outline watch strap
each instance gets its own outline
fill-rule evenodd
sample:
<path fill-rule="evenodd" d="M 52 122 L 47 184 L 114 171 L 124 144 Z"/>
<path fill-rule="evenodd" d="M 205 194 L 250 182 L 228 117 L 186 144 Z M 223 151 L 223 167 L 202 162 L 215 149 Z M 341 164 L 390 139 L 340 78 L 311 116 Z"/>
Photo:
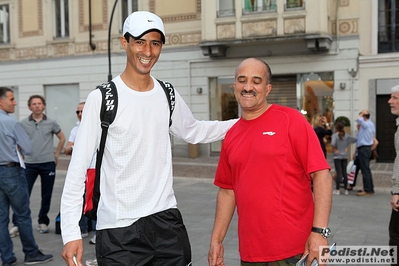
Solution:
<path fill-rule="evenodd" d="M 328 238 L 331 234 L 331 230 L 328 228 L 322 228 L 316 227 L 312 227 L 312 232 L 318 233 L 322 235 L 324 238 Z"/>
<path fill-rule="evenodd" d="M 325 228 L 313 227 L 312 228 L 312 232 L 321 233 L 322 233 Z"/>

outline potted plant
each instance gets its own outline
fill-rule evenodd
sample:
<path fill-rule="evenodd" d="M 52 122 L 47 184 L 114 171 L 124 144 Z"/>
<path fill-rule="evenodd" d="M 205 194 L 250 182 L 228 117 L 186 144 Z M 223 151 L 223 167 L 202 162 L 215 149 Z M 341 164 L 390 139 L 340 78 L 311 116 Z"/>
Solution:
<path fill-rule="evenodd" d="M 350 134 L 351 130 L 350 129 L 350 125 L 351 125 L 350 121 L 347 117 L 343 116 L 340 116 L 335 119 L 334 124 L 338 123 L 336 122 L 340 122 L 344 123 L 345 126 L 344 129 L 346 133 Z"/>
<path fill-rule="evenodd" d="M 343 122 L 345 126 L 346 127 L 350 127 L 350 120 L 346 117 L 344 116 L 340 116 L 336 118 L 334 123 L 341 122 Z"/>

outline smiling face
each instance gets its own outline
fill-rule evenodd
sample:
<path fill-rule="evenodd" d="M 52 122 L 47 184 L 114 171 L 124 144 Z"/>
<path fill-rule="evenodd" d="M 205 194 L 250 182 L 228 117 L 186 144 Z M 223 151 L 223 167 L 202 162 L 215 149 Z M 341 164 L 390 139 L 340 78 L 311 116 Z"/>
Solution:
<path fill-rule="evenodd" d="M 261 115 L 268 107 L 267 97 L 273 86 L 269 83 L 268 70 L 266 64 L 260 60 L 253 58 L 245 60 L 239 64 L 236 70 L 235 81 L 233 85 L 235 97 L 242 110 L 242 115 L 244 119 L 253 119 Z"/>
<path fill-rule="evenodd" d="M 160 33 L 156 31 L 151 31 L 144 35 L 139 39 L 135 40 L 133 37 L 129 37 L 129 42 L 124 38 L 126 37 L 121 37 L 121 43 L 126 52 L 127 56 L 127 68 L 136 73 L 141 75 L 145 75 L 149 74 L 152 68 L 158 60 L 161 52 L 162 46 L 162 37 Z"/>
<path fill-rule="evenodd" d="M 394 92 L 393 94 L 392 92 L 390 99 L 388 101 L 389 107 L 390 105 L 391 113 L 397 116 L 399 116 L 399 92 Z"/>

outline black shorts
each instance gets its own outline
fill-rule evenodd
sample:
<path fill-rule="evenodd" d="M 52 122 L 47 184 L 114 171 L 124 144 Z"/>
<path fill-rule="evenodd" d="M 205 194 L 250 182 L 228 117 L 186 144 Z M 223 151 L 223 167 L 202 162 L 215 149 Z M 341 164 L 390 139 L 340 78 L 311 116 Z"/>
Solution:
<path fill-rule="evenodd" d="M 181 214 L 178 209 L 173 208 L 145 217 L 141 218 L 130 226 L 121 228 L 98 230 L 96 233 L 96 254 L 98 266 L 183 266 L 191 265 L 191 248 L 187 232 L 183 222 Z"/>

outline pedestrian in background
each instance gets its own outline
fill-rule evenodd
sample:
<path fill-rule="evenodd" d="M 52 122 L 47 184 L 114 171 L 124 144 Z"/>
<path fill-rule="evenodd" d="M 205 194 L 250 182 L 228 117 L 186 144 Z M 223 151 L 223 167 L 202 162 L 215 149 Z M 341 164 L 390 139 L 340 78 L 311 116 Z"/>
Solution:
<path fill-rule="evenodd" d="M 331 232 L 328 226 L 332 200 L 332 180 L 329 172 L 330 167 L 324 156 L 315 132 L 306 119 L 295 109 L 268 103 L 267 98 L 272 88 L 272 74 L 269 65 L 257 58 L 250 58 L 241 62 L 235 70 L 234 94 L 241 109 L 241 117 L 226 135 L 221 152 L 214 183 L 219 187 L 214 224 L 208 256 L 209 266 L 224 265 L 224 250 L 223 241 L 236 207 L 238 216 L 238 229 L 239 249 L 242 266 L 259 265 L 268 265 L 272 262 L 277 265 L 295 265 L 302 254 L 309 253 L 306 265 L 310 265 L 313 259 L 319 259 L 319 247 L 328 245 L 327 238 Z M 311 188 L 311 181 L 313 181 L 313 194 Z"/>
<path fill-rule="evenodd" d="M 341 179 L 343 178 L 344 187 L 344 191 L 345 195 L 349 195 L 348 188 L 347 168 L 348 158 L 348 149 L 349 145 L 356 142 L 356 138 L 353 137 L 344 131 L 345 124 L 339 120 L 335 125 L 336 133 L 333 134 L 331 144 L 333 148 L 333 154 L 335 170 L 337 175 L 336 182 L 336 188 L 332 193 L 336 195 L 340 195 L 340 189 Z"/>
<path fill-rule="evenodd" d="M 10 206 L 13 211 L 15 224 L 19 229 L 20 238 L 25 256 L 24 261 L 26 265 L 42 263 L 52 260 L 53 256 L 44 254 L 39 249 L 35 241 L 32 230 L 32 225 L 28 187 L 23 166 L 23 161 L 22 156 L 28 156 L 32 151 L 32 144 L 28 136 L 22 126 L 13 118 L 8 115 L 14 112 L 16 104 L 13 91 L 6 87 L 0 87 L 0 191 L 0 253 L 3 266 L 16 265 L 17 259 L 13 251 L 13 243 L 10 237 L 8 229 Z"/>
<path fill-rule="evenodd" d="M 26 177 L 30 196 L 35 182 L 38 176 L 40 175 L 41 181 L 41 204 L 38 216 L 38 225 L 37 230 L 41 233 L 48 233 L 49 229 L 48 228 L 50 221 L 48 214 L 51 204 L 51 200 L 56 174 L 56 165 L 60 154 L 65 144 L 65 137 L 58 123 L 44 114 L 46 103 L 44 97 L 37 95 L 33 95 L 29 97 L 28 106 L 31 111 L 31 115 L 21 121 L 21 124 L 27 133 L 31 140 L 33 145 L 33 149 L 31 154 L 25 157 L 26 169 Z M 57 147 L 54 152 L 54 134 L 59 140 Z"/>
<path fill-rule="evenodd" d="M 392 178 L 392 183 L 391 198 L 390 202 L 392 209 L 389 226 L 389 246 L 396 246 L 399 251 L 399 126 L 399 85 L 395 85 L 391 90 L 392 94 L 388 102 L 392 114 L 398 116 L 396 119 L 397 130 L 394 136 L 394 143 L 396 154 L 393 171 Z M 396 262 L 391 265 L 398 265 L 399 255 L 396 258 Z"/>
<path fill-rule="evenodd" d="M 370 169 L 370 159 L 372 154 L 372 150 L 371 148 L 374 142 L 373 140 L 375 136 L 375 127 L 374 123 L 370 120 L 370 114 L 368 110 L 362 110 L 359 115 L 356 121 L 360 126 L 358 131 L 356 144 L 357 146 L 357 157 L 359 165 L 357 165 L 362 174 L 363 180 L 363 190 L 357 193 L 358 196 L 370 196 L 374 194 L 374 188 L 371 170 Z"/>
<path fill-rule="evenodd" d="M 155 14 L 145 11 L 138 11 L 129 15 L 123 24 L 123 34 L 120 38 L 121 47 L 126 51 L 126 67 L 123 72 L 112 80 L 116 86 L 118 97 L 117 114 L 114 121 L 109 127 L 101 170 L 100 197 L 97 214 L 96 236 L 96 254 L 98 266 L 141 265 L 183 266 L 191 265 L 191 248 L 187 232 L 173 191 L 172 158 L 170 134 L 180 138 L 190 143 L 207 143 L 223 139 L 227 131 L 237 121 L 200 121 L 195 118 L 178 91 L 174 89 L 174 108 L 170 123 L 170 107 L 161 84 L 151 75 L 151 70 L 158 60 L 165 40 L 165 32 L 162 20 Z M 103 97 L 100 90 L 94 90 L 88 96 L 67 174 L 61 201 L 61 223 L 64 246 L 62 255 L 67 265 L 74 266 L 73 258 L 76 257 L 78 264 L 82 265 L 83 245 L 78 224 L 82 205 L 82 196 L 84 192 L 85 173 L 99 144 L 101 132 L 100 110 Z"/>
<path fill-rule="evenodd" d="M 326 136 L 330 136 L 332 135 L 332 131 L 328 122 L 327 121 L 326 117 L 320 114 L 316 114 L 313 118 L 312 121 L 312 125 L 315 131 L 324 154 L 324 157 L 327 158 L 326 141 Z"/>
<path fill-rule="evenodd" d="M 73 147 L 76 137 L 79 127 L 82 117 L 83 110 L 85 103 L 86 102 L 80 102 L 77 107 L 76 111 L 76 115 L 78 120 L 76 123 L 76 127 L 75 125 L 71 130 L 68 140 L 67 144 L 64 149 L 64 153 L 67 155 L 72 155 Z"/>

